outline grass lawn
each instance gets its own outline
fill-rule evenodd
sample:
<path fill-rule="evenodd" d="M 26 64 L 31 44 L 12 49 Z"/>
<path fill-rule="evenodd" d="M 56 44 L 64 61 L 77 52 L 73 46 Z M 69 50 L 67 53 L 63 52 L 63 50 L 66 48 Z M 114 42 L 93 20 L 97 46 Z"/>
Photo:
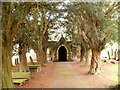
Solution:
<path fill-rule="evenodd" d="M 107 69 L 113 72 L 113 74 L 107 77 L 107 79 L 116 83 L 120 85 L 120 72 L 118 72 L 118 68 L 120 68 L 120 65 L 119 65 L 115 67 L 111 67 Z"/>
<path fill-rule="evenodd" d="M 116 83 L 119 83 L 120 85 L 120 79 L 117 78 L 120 78 L 120 77 L 117 76 L 119 75 L 113 74 L 115 75 L 108 76 L 107 79 L 110 79 L 108 80 L 112 81 Z"/>
<path fill-rule="evenodd" d="M 110 68 L 107 69 L 114 72 L 118 72 L 118 67 L 112 67 Z"/>

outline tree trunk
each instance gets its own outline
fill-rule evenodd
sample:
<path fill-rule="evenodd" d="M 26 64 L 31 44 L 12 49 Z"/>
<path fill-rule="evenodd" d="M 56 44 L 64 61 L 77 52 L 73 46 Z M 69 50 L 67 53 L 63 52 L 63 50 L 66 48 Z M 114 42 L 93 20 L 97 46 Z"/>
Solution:
<path fill-rule="evenodd" d="M 120 61 L 120 50 L 118 50 L 118 61 Z"/>
<path fill-rule="evenodd" d="M 83 60 L 83 59 L 85 52 L 82 48 L 81 51 L 80 62 L 84 61 Z"/>
<path fill-rule="evenodd" d="M 91 50 L 87 50 L 85 56 L 85 65 L 90 65 L 90 59 L 91 53 L 90 55 Z"/>
<path fill-rule="evenodd" d="M 27 64 L 26 53 L 26 45 L 24 43 L 20 43 L 19 46 L 19 52 L 20 66 L 20 72 L 29 72 L 29 68 Z"/>
<path fill-rule="evenodd" d="M 90 69 L 88 73 L 93 74 L 100 73 L 101 71 L 101 67 L 100 56 L 100 52 L 99 52 L 96 50 L 92 50 L 92 57 Z"/>
<path fill-rule="evenodd" d="M 111 57 L 113 57 L 113 49 L 111 45 Z"/>
<path fill-rule="evenodd" d="M 109 50 L 108 53 L 108 58 L 110 61 L 111 58 Z"/>
<path fill-rule="evenodd" d="M 114 59 L 117 60 L 117 48 L 114 52 Z"/>
<path fill-rule="evenodd" d="M 12 59 L 11 61 L 12 57 L 12 45 L 7 43 L 4 43 L 7 45 L 3 45 L 2 52 L 2 88 L 14 88 L 12 76 Z"/>
<path fill-rule="evenodd" d="M 50 61 L 54 61 L 55 59 L 55 51 L 53 51 L 51 56 L 52 60 Z"/>
<path fill-rule="evenodd" d="M 35 65 L 33 60 L 31 56 L 29 57 L 32 64 L 33 65 Z"/>
<path fill-rule="evenodd" d="M 43 58 L 43 54 L 41 50 L 36 49 L 35 51 L 37 58 L 37 63 L 41 65 L 42 66 L 44 66 L 44 64 L 43 60 L 44 62 Z"/>
<path fill-rule="evenodd" d="M 15 65 L 17 65 L 17 59 L 15 59 Z"/>
<path fill-rule="evenodd" d="M 46 49 L 41 50 L 43 51 L 43 58 L 45 64 L 47 61 L 47 54 Z"/>
<path fill-rule="evenodd" d="M 17 66 L 19 63 L 19 59 L 17 57 L 16 60 Z"/>
<path fill-rule="evenodd" d="M 37 50 L 35 50 L 36 55 L 37 59 L 37 63 L 40 64 L 40 58 L 39 51 Z"/>

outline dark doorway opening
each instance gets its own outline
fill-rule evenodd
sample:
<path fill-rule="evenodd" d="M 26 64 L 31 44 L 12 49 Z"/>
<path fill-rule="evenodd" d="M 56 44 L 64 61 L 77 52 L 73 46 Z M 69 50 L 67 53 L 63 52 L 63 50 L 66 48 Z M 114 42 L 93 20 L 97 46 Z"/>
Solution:
<path fill-rule="evenodd" d="M 63 46 L 62 45 L 59 49 L 59 55 L 58 53 L 59 57 L 59 61 L 67 61 L 67 52 L 65 47 Z"/>

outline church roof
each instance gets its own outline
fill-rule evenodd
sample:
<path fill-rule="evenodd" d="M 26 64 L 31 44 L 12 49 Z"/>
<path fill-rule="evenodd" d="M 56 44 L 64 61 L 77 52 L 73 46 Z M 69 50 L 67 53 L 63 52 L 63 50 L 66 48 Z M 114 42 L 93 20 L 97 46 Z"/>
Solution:
<path fill-rule="evenodd" d="M 65 43 L 65 41 L 66 41 L 64 37 L 62 36 L 59 41 L 61 44 Z"/>

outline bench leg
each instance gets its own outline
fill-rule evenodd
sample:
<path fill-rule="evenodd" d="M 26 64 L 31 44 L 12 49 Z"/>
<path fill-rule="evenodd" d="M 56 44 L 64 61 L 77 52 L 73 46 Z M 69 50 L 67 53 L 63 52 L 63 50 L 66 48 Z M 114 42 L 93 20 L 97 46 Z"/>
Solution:
<path fill-rule="evenodd" d="M 24 85 L 22 84 L 24 83 L 20 83 L 20 86 Z"/>

